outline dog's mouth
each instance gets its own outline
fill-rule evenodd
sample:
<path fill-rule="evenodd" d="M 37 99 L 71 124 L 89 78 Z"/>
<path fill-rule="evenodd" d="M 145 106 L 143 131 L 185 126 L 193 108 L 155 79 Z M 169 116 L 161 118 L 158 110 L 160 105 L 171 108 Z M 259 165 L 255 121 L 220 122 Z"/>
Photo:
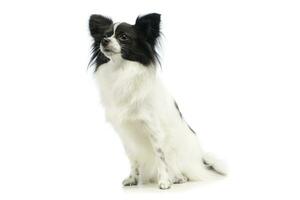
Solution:
<path fill-rule="evenodd" d="M 112 49 L 108 47 L 103 47 L 100 49 L 104 52 L 103 53 L 115 54 L 116 52 Z"/>
<path fill-rule="evenodd" d="M 113 52 L 111 49 L 107 48 L 103 48 L 103 51 L 108 52 Z"/>
<path fill-rule="evenodd" d="M 118 54 L 118 52 L 114 51 L 116 50 L 110 47 L 104 47 L 101 45 L 100 47 L 102 48 L 100 48 L 103 53 L 108 56 L 115 55 L 113 54 Z"/>

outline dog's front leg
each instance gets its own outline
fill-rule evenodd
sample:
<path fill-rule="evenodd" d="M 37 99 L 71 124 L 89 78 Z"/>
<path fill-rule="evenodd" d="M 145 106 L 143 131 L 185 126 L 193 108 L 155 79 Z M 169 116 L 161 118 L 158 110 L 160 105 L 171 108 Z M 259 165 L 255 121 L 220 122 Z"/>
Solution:
<path fill-rule="evenodd" d="M 163 133 L 159 123 L 151 121 L 148 121 L 144 123 L 149 133 L 149 138 L 153 148 L 154 154 L 157 160 L 158 165 L 157 168 L 157 174 L 158 184 L 160 189 L 168 189 L 170 188 L 172 183 L 168 173 L 168 164 L 167 164 L 165 151 L 164 144 L 165 134 Z"/>
<path fill-rule="evenodd" d="M 137 185 L 139 180 L 139 167 L 137 161 L 133 159 L 129 154 L 128 156 L 130 161 L 131 167 L 131 171 L 129 177 L 125 179 L 122 183 L 124 186 L 130 186 Z"/>
<path fill-rule="evenodd" d="M 123 186 L 131 186 L 138 185 L 140 172 L 139 171 L 139 167 L 140 167 L 133 150 L 135 147 L 131 146 L 134 144 L 130 142 L 131 138 L 128 134 L 129 130 L 124 125 L 116 123 L 113 123 L 113 126 L 116 131 L 117 132 L 118 132 L 124 147 L 124 149 L 126 153 L 130 163 L 130 175 L 125 179 L 122 181 Z"/>

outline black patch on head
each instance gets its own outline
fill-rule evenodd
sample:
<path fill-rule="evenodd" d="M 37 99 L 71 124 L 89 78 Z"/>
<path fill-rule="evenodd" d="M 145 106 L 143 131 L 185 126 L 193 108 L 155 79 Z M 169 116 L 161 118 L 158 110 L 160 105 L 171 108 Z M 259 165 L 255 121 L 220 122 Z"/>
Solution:
<path fill-rule="evenodd" d="M 135 26 L 134 25 L 130 25 L 126 23 L 122 23 L 117 27 L 115 35 L 121 47 L 121 54 L 124 59 L 141 63 L 146 66 L 155 61 L 154 52 L 154 47 L 152 48 L 141 36 L 136 30 Z M 127 39 L 122 39 L 125 38 Z"/>
<path fill-rule="evenodd" d="M 146 66 L 153 64 L 158 60 L 158 55 L 155 49 L 155 45 L 160 34 L 160 15 L 155 13 L 136 18 L 137 19 L 135 25 L 131 25 L 126 23 L 123 23 L 118 26 L 116 30 L 115 36 L 121 46 L 121 53 L 123 58 L 129 60 L 139 62 Z"/>
<path fill-rule="evenodd" d="M 161 19 L 160 14 L 154 13 L 146 15 L 137 18 L 136 20 L 135 27 L 137 31 L 151 46 L 154 46 L 156 44 L 157 40 L 157 39 L 160 35 L 160 23 Z"/>
<path fill-rule="evenodd" d="M 115 36 L 114 36 L 117 40 L 121 47 L 121 54 L 124 59 L 141 63 L 145 66 L 159 62 L 158 55 L 155 49 L 156 44 L 159 36 L 160 36 L 160 14 L 153 13 L 147 15 L 138 17 L 135 24 L 131 25 L 126 23 L 119 24 L 115 31 Z M 111 19 L 104 17 L 100 15 L 92 15 L 90 18 L 90 31 L 94 41 L 92 52 L 92 56 L 90 64 L 96 64 L 96 71 L 100 65 L 109 61 L 100 50 L 100 44 L 103 38 L 111 36 L 113 33 L 113 23 Z"/>
<path fill-rule="evenodd" d="M 110 19 L 101 15 L 91 15 L 90 19 L 89 20 L 89 27 L 90 33 L 94 40 L 93 44 L 92 45 L 92 55 L 90 60 L 89 65 L 95 64 L 96 65 L 95 70 L 96 71 L 100 65 L 101 65 L 109 61 L 109 60 L 100 50 L 100 44 L 101 42 L 108 30 L 112 30 L 112 27 L 113 21 Z"/>
<path fill-rule="evenodd" d="M 185 122 L 187 126 L 190 130 L 192 133 L 196 134 L 196 132 L 188 125 L 190 124 L 187 124 L 183 117 L 183 116 L 176 101 L 174 101 L 174 105 L 178 112 L 181 119 Z"/>
<path fill-rule="evenodd" d="M 144 65 L 148 65 L 157 61 L 159 62 L 159 59 L 158 54 L 155 49 L 158 39 L 160 35 L 160 29 L 161 15 L 156 13 L 146 15 L 138 17 L 134 26 L 138 36 L 138 40 L 140 47 L 143 47 L 139 50 L 142 50 L 144 55 L 143 63 Z"/>

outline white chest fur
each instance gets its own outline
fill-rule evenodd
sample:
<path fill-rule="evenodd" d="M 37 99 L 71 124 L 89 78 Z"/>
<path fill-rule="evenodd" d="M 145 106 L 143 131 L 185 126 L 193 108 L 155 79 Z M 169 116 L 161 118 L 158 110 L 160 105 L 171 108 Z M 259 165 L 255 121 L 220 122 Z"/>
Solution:
<path fill-rule="evenodd" d="M 156 76 L 155 75 L 155 68 L 147 68 L 138 63 L 124 60 L 111 60 L 111 61 L 101 66 L 96 73 L 96 77 L 100 90 L 102 102 L 105 108 L 108 121 L 114 120 L 121 121 L 125 119 L 135 118 L 140 116 L 143 108 L 147 107 L 147 103 L 149 98 L 151 98 L 155 85 Z"/>

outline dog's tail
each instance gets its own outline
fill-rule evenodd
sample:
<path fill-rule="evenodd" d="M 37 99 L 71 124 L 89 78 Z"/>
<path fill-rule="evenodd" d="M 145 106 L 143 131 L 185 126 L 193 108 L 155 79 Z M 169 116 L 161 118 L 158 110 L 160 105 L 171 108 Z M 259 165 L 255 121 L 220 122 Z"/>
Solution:
<path fill-rule="evenodd" d="M 216 158 L 210 153 L 202 153 L 200 160 L 195 159 L 194 161 L 192 158 L 192 162 L 186 162 L 189 164 L 184 165 L 184 167 L 182 171 L 184 175 L 186 175 L 189 180 L 192 181 L 197 181 L 202 180 L 200 181 L 212 180 L 221 176 L 224 176 L 228 174 L 226 165 L 220 160 Z"/>
<path fill-rule="evenodd" d="M 213 154 L 209 153 L 207 153 L 202 157 L 202 161 L 204 165 L 207 169 L 215 172 L 219 174 L 224 176 L 228 174 L 228 170 L 226 165 L 220 160 L 216 158 Z"/>

